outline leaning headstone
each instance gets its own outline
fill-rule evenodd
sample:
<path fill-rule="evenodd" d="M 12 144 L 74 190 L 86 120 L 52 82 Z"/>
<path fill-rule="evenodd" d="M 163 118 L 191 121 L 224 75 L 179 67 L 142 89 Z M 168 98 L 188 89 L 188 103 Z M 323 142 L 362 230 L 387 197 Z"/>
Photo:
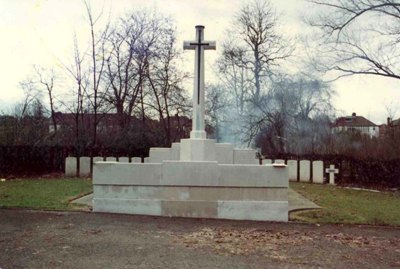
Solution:
<path fill-rule="evenodd" d="M 115 157 L 106 157 L 106 161 L 109 162 L 116 162 L 117 160 L 117 158 Z"/>
<path fill-rule="evenodd" d="M 274 164 L 285 164 L 285 160 L 280 159 L 276 159 L 275 161 L 274 159 Z"/>
<path fill-rule="evenodd" d="M 76 177 L 77 168 L 76 165 L 77 164 L 76 157 L 67 157 L 65 161 L 65 176 L 68 177 Z"/>
<path fill-rule="evenodd" d="M 118 159 L 118 163 L 119 162 L 129 163 L 129 157 L 119 157 Z"/>
<path fill-rule="evenodd" d="M 323 165 L 323 161 L 313 161 L 312 166 L 313 164 L 313 183 L 323 184 L 324 176 Z"/>
<path fill-rule="evenodd" d="M 131 157 L 131 162 L 134 163 L 141 163 L 141 158 L 139 157 L 133 157 L 132 159 Z"/>
<path fill-rule="evenodd" d="M 292 181 L 297 181 L 298 177 L 298 164 L 297 160 L 288 160 L 287 163 L 289 170 L 289 180 Z"/>
<path fill-rule="evenodd" d="M 80 171 L 79 176 L 82 177 L 89 177 L 90 175 L 90 157 L 80 157 Z"/>
<path fill-rule="evenodd" d="M 303 182 L 309 182 L 310 180 L 310 161 L 308 160 L 301 160 L 300 163 L 300 181 Z"/>
<path fill-rule="evenodd" d="M 270 159 L 263 159 L 262 162 L 263 165 L 268 164 L 272 164 L 272 160 Z"/>

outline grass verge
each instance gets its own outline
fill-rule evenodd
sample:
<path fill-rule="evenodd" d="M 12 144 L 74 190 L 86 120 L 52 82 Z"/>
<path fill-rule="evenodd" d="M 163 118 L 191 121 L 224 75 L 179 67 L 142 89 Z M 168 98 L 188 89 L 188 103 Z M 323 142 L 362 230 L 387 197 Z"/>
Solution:
<path fill-rule="evenodd" d="M 92 181 L 88 179 L 25 179 L 21 180 L 13 180 L 4 182 L 0 182 L 0 207 L 13 208 L 27 208 L 36 209 L 59 210 L 66 210 L 85 209 L 86 207 L 82 205 L 70 204 L 69 201 L 74 198 L 90 192 L 92 191 Z"/>
<path fill-rule="evenodd" d="M 290 187 L 323 208 L 319 210 L 292 212 L 289 219 L 314 223 L 334 223 L 357 224 L 380 225 L 400 226 L 400 192 L 381 192 L 377 193 L 368 191 L 347 189 L 336 186 L 301 183 L 295 183 L 291 182 Z"/>

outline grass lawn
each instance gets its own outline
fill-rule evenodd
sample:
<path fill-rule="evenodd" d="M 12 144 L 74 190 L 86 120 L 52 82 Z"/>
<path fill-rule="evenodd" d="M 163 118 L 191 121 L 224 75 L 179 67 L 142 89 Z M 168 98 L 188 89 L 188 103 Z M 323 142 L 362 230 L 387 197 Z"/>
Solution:
<path fill-rule="evenodd" d="M 4 182 L 0 182 L 0 207 L 17 208 L 47 209 L 56 210 L 81 209 L 85 207 L 74 204 L 69 204 L 70 199 L 88 193 L 92 192 L 92 181 L 88 179 L 24 179 L 22 180 L 13 180 Z"/>
<path fill-rule="evenodd" d="M 290 214 L 290 219 L 315 223 L 335 223 L 358 224 L 385 225 L 400 226 L 400 192 L 382 192 L 378 193 L 367 191 L 346 189 L 336 186 L 301 183 L 294 183 L 290 182 L 290 187 L 301 194 L 319 205 L 323 209 L 315 210 L 294 212 Z"/>

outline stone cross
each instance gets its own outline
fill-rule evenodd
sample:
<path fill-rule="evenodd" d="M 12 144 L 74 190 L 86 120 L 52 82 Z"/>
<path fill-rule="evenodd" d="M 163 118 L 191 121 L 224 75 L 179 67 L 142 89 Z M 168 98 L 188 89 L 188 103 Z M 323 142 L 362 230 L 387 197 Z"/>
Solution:
<path fill-rule="evenodd" d="M 329 184 L 335 184 L 335 174 L 338 174 L 339 172 L 339 170 L 335 168 L 335 166 L 334 165 L 330 165 L 330 167 L 325 169 L 325 172 L 328 173 L 329 173 Z"/>
<path fill-rule="evenodd" d="M 193 104 L 192 130 L 190 134 L 190 139 L 206 139 L 205 124 L 204 118 L 205 112 L 204 95 L 204 50 L 216 50 L 216 41 L 204 41 L 204 26 L 199 25 L 195 27 L 196 29 L 196 41 L 184 41 L 184 50 L 195 50 L 195 66 L 194 81 Z"/>

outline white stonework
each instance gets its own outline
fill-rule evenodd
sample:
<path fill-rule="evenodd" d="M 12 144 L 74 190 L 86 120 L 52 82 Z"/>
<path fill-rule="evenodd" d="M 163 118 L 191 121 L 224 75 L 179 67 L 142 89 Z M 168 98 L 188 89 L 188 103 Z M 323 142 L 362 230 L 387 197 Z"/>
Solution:
<path fill-rule="evenodd" d="M 79 158 L 80 164 L 80 171 L 79 176 L 82 177 L 89 177 L 90 175 L 90 157 L 81 157 Z"/>
<path fill-rule="evenodd" d="M 278 164 L 285 164 L 285 160 L 279 159 L 277 159 L 273 161 L 275 162 L 273 163 Z"/>
<path fill-rule="evenodd" d="M 76 157 L 67 157 L 65 161 L 65 176 L 68 177 L 76 177 L 77 167 L 77 162 Z"/>
<path fill-rule="evenodd" d="M 141 163 L 142 161 L 140 157 L 132 157 L 131 160 L 132 163 Z"/>
<path fill-rule="evenodd" d="M 234 163 L 233 156 L 234 147 L 232 144 L 226 143 L 217 143 L 216 146 L 216 161 L 221 164 L 232 164 Z"/>
<path fill-rule="evenodd" d="M 339 170 L 334 167 L 336 166 L 331 164 L 330 167 L 325 169 L 325 172 L 329 174 L 329 184 L 330 184 L 334 185 L 335 183 L 335 174 L 338 174 L 339 172 Z"/>
<path fill-rule="evenodd" d="M 301 182 L 310 182 L 310 161 L 308 160 L 301 160 L 300 163 L 300 173 L 299 177 Z"/>
<path fill-rule="evenodd" d="M 101 162 L 104 161 L 104 158 L 99 156 L 95 156 L 97 157 L 93 157 L 93 164 L 97 162 Z"/>
<path fill-rule="evenodd" d="M 263 159 L 262 162 L 263 165 L 269 164 L 268 165 L 272 164 L 272 160 L 270 159 Z"/>
<path fill-rule="evenodd" d="M 117 162 L 117 158 L 116 157 L 108 156 L 110 157 L 106 157 L 106 162 Z"/>
<path fill-rule="evenodd" d="M 256 150 L 250 149 L 234 149 L 234 164 L 259 164 L 259 159 L 256 158 Z"/>
<path fill-rule="evenodd" d="M 144 159 L 144 163 L 134 163 L 99 162 L 94 165 L 93 172 L 93 211 L 164 216 L 231 219 L 273 221 L 288 221 L 288 169 L 286 165 L 260 165 L 255 150 L 234 149 L 232 145 L 224 144 L 216 144 L 214 140 L 206 139 L 205 125 L 204 120 L 205 115 L 204 94 L 204 49 L 215 49 L 215 42 L 204 41 L 204 26 L 196 26 L 196 41 L 184 42 L 184 49 L 195 49 L 195 71 L 194 78 L 192 130 L 190 134 L 190 139 L 183 139 L 178 143 L 173 143 L 171 148 L 150 148 L 149 157 Z"/>
<path fill-rule="evenodd" d="M 180 160 L 180 143 L 172 143 L 171 150 L 171 157 L 170 155 L 171 160 Z"/>
<path fill-rule="evenodd" d="M 149 162 L 152 163 L 160 163 L 164 160 L 171 160 L 171 148 L 150 148 L 149 157 Z"/>
<path fill-rule="evenodd" d="M 138 164 L 128 163 L 97 162 L 94 166 L 93 173 L 94 193 L 93 208 L 94 212 L 106 212 L 169 216 L 196 217 L 232 219 L 264 220 L 277 221 L 288 221 L 288 213 L 287 191 L 288 185 L 288 170 L 286 166 L 275 167 L 271 166 L 220 164 L 216 162 L 199 162 L 165 161 L 161 163 Z"/>
<path fill-rule="evenodd" d="M 313 164 L 313 183 L 323 184 L 324 177 L 323 162 L 324 161 L 313 161 L 312 166 Z"/>
<path fill-rule="evenodd" d="M 288 160 L 287 163 L 289 170 L 289 180 L 292 181 L 296 182 L 298 177 L 297 178 L 298 172 L 298 164 L 297 160 Z"/>
<path fill-rule="evenodd" d="M 215 140 L 209 139 L 182 139 L 180 145 L 180 161 L 216 161 L 216 149 Z"/>
<path fill-rule="evenodd" d="M 119 157 L 118 160 L 118 162 L 122 162 L 129 163 L 129 157 Z"/>

